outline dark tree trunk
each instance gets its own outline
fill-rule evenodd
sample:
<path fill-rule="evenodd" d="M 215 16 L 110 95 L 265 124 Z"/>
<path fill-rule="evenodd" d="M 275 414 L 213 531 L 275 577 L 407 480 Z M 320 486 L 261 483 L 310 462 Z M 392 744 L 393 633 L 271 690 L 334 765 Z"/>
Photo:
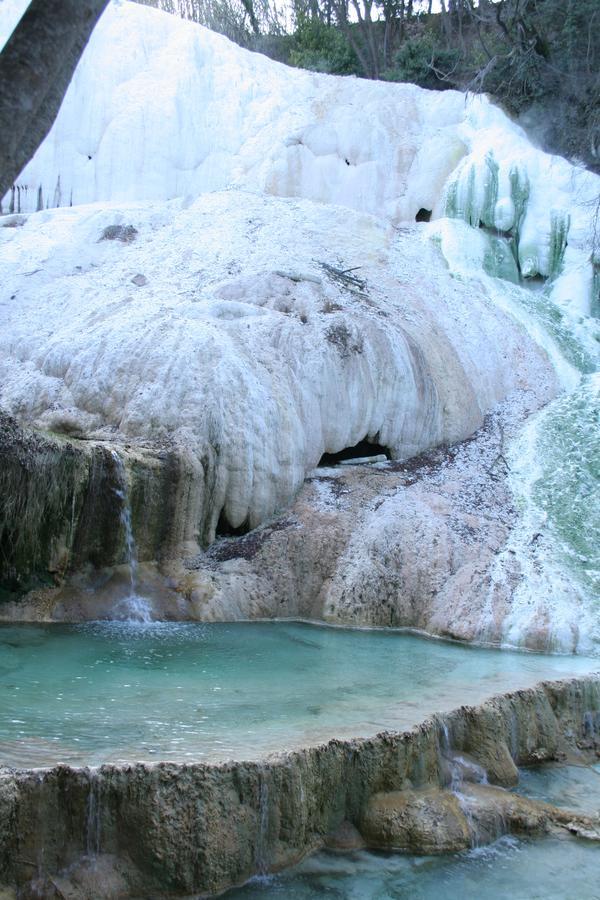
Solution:
<path fill-rule="evenodd" d="M 32 0 L 26 11 L 0 55 L 0 199 L 10 189 L 51 128 L 78 62 L 96 23 L 109 0 Z"/>

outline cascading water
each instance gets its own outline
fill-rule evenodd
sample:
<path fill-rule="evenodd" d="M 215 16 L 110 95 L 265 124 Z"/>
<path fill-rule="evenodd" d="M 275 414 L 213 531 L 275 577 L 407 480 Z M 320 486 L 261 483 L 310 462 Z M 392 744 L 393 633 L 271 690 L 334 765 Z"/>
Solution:
<path fill-rule="evenodd" d="M 258 821 L 258 831 L 255 855 L 255 860 L 259 876 L 263 876 L 267 874 L 269 868 L 268 863 L 268 853 L 267 849 L 269 821 L 269 795 L 267 775 L 267 769 L 261 768 L 259 775 L 259 798 Z"/>
<path fill-rule="evenodd" d="M 488 777 L 485 769 L 474 761 L 456 752 L 452 748 L 449 730 L 445 720 L 439 721 L 440 731 L 438 740 L 439 746 L 439 758 L 442 765 L 442 770 L 446 770 L 446 774 L 449 780 L 449 789 L 453 792 L 458 794 L 462 786 L 465 782 L 488 785 Z"/>
<path fill-rule="evenodd" d="M 592 640 L 598 640 L 596 607 L 600 587 L 600 374 L 583 376 L 576 390 L 559 398 L 530 420 L 509 451 L 508 457 L 511 468 L 511 485 L 521 511 L 521 519 L 505 551 L 498 559 L 496 577 L 504 577 L 507 553 L 517 560 L 523 577 L 515 593 L 512 611 L 505 628 L 505 639 L 508 644 L 518 644 L 520 638 L 535 622 L 537 597 L 543 596 L 553 611 L 555 648 L 593 652 L 592 643 L 581 641 L 580 632 L 586 633 Z M 573 610 L 576 603 L 579 610 L 577 622 L 573 625 Z"/>
<path fill-rule="evenodd" d="M 118 486 L 114 488 L 114 492 L 121 502 L 120 520 L 122 525 L 125 541 L 126 563 L 129 569 L 130 586 L 128 594 L 119 605 L 123 610 L 127 620 L 137 622 L 148 623 L 152 621 L 150 601 L 138 594 L 138 564 L 136 548 L 132 525 L 131 508 L 127 475 L 123 461 L 116 451 L 112 451 L 112 455 L 115 465 L 115 473 Z"/>
<path fill-rule="evenodd" d="M 86 854 L 91 860 L 100 854 L 100 786 L 99 775 L 90 770 L 89 792 L 86 807 L 85 837 L 86 841 Z"/>
<path fill-rule="evenodd" d="M 441 769 L 448 781 L 448 789 L 455 795 L 464 814 L 469 828 L 471 847 L 476 848 L 481 845 L 480 834 L 474 810 L 473 800 L 464 790 L 465 784 L 480 784 L 485 785 L 489 784 L 487 772 L 485 768 L 452 749 L 450 733 L 446 723 L 443 719 L 439 721 L 438 751 Z M 498 836 L 502 833 L 499 828 Z"/>

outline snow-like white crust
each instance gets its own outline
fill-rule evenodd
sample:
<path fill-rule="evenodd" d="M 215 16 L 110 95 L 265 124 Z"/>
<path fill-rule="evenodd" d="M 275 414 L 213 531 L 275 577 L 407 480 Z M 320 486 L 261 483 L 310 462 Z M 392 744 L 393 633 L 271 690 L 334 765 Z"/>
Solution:
<path fill-rule="evenodd" d="M 557 223 L 568 222 L 567 275 L 556 295 L 561 303 L 589 313 L 591 269 L 587 262 L 592 202 L 598 194 L 598 177 L 534 148 L 519 128 L 484 96 L 468 97 L 455 91 L 433 92 L 407 84 L 392 84 L 317 74 L 284 66 L 240 47 L 200 26 L 138 4 L 113 0 L 95 29 L 50 134 L 19 179 L 14 211 L 105 201 L 161 201 L 236 186 L 280 196 L 297 197 L 348 207 L 398 223 L 412 220 L 421 208 L 443 216 L 451 188 L 455 213 L 504 231 L 518 229 L 518 255 L 525 274 L 551 275 Z M 0 41 L 8 34 L 26 0 L 5 0 L 0 6 Z M 527 194 L 521 223 L 515 191 Z M 497 186 L 490 192 L 490 177 L 497 166 Z M 4 198 L 5 212 L 12 200 Z"/>
<path fill-rule="evenodd" d="M 366 437 L 388 447 L 397 459 L 470 435 L 498 400 L 550 376 L 540 342 L 570 387 L 577 379 L 539 327 L 521 311 L 499 281 L 482 273 L 492 231 L 512 234 L 522 272 L 547 276 L 558 272 L 553 297 L 575 321 L 590 309 L 592 273 L 587 242 L 598 178 L 533 147 L 519 128 L 485 98 L 297 71 L 240 48 L 202 27 L 134 3 L 114 1 L 100 20 L 73 78 L 55 125 L 4 204 L 30 216 L 3 221 L 16 227 L 0 229 L 0 403 L 24 422 L 72 434 L 125 441 L 174 442 L 193 456 L 202 490 L 196 513 L 200 538 L 211 541 L 221 510 L 231 525 L 257 525 L 288 502 L 322 453 L 339 451 Z M 26 0 L 5 0 L 0 5 L 0 43 L 11 30 Z M 101 240 L 106 227 L 134 227 L 133 241 Z M 342 281 L 322 265 L 351 270 L 366 286 Z M 432 226 L 412 224 L 420 209 L 433 212 Z"/>
<path fill-rule="evenodd" d="M 389 448 L 396 458 L 405 458 L 433 445 L 465 438 L 481 424 L 484 414 L 513 389 L 535 384 L 549 367 L 528 334 L 490 299 L 484 283 L 452 278 L 439 250 L 418 226 L 403 235 L 370 216 L 302 200 L 267 198 L 235 190 L 205 195 L 193 204 L 92 206 L 33 213 L 23 226 L 0 229 L 0 404 L 27 423 L 52 430 L 114 440 L 173 441 L 195 455 L 205 487 L 199 519 L 203 537 L 211 540 L 222 508 L 231 525 L 257 524 L 288 502 L 323 452 L 337 452 L 367 437 Z M 134 241 L 101 240 L 107 227 L 135 227 Z M 344 284 L 329 267 L 352 272 L 365 285 Z"/>
<path fill-rule="evenodd" d="M 321 455 L 352 446 L 364 438 L 385 446 L 398 459 L 470 436 L 499 401 L 505 400 L 503 418 L 460 451 L 456 461 L 412 485 L 370 484 L 360 471 L 338 497 L 327 478 L 310 480 L 288 513 L 296 520 L 255 561 L 235 560 L 184 577 L 185 617 L 222 618 L 301 614 L 363 624 L 405 623 L 454 636 L 574 650 L 585 648 L 595 626 L 590 605 L 566 572 L 556 573 L 556 541 L 530 496 L 536 473 L 538 417 L 514 452 L 523 456 L 519 477 L 503 483 L 504 424 L 516 423 L 595 367 L 598 337 L 591 312 L 593 281 L 590 240 L 600 178 L 532 146 L 522 131 L 486 98 L 293 70 L 240 48 L 210 31 L 140 5 L 113 0 L 92 35 L 51 132 L 4 201 L 0 235 L 0 405 L 24 423 L 77 437 L 106 440 L 133 466 L 138 444 L 175 450 L 184 461 L 174 516 L 180 525 L 169 551 L 180 557 L 213 540 L 221 514 L 231 526 L 257 526 L 288 505 Z M 28 1 L 1 0 L 0 46 Z M 543 296 L 517 285 L 521 275 L 548 278 Z M 521 496 L 525 510 L 515 528 L 513 507 Z M 413 224 L 422 211 L 431 212 L 431 225 Z M 347 502 L 342 518 L 329 515 Z"/>

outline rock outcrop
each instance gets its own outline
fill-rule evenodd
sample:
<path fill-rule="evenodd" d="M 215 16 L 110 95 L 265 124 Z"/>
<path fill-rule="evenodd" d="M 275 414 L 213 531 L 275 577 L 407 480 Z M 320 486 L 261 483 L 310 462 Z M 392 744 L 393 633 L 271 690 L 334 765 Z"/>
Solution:
<path fill-rule="evenodd" d="M 376 794 L 369 801 L 361 823 L 361 832 L 369 848 L 381 850 L 399 850 L 425 854 L 455 852 L 488 844 L 507 834 L 513 834 L 534 837 L 564 830 L 591 840 L 600 841 L 600 823 L 598 819 L 542 802 L 526 798 L 498 787 L 468 784 L 456 791 L 440 790 L 436 788 L 418 791 L 413 790 Z"/>
<path fill-rule="evenodd" d="M 369 440 L 398 462 L 433 446 L 463 440 L 480 427 L 487 412 L 510 395 L 528 392 L 530 410 L 548 400 L 558 388 L 547 356 L 512 317 L 498 308 L 485 287 L 451 278 L 436 246 L 416 229 L 402 237 L 372 218 L 298 201 L 283 201 L 227 192 L 203 197 L 187 209 L 129 209 L 132 240 L 107 240 L 102 237 L 125 214 L 116 208 L 59 210 L 34 216 L 19 228 L 2 230 L 9 252 L 3 259 L 1 311 L 7 325 L 0 333 L 0 403 L 23 425 L 44 432 L 30 439 L 42 449 L 29 457 L 25 468 L 8 428 L 3 451 L 11 460 L 3 527 L 11 536 L 6 546 L 26 542 L 28 560 L 41 559 L 50 573 L 81 569 L 83 561 L 105 566 L 119 560 L 120 511 L 110 471 L 116 453 L 127 473 L 132 522 L 140 563 L 188 557 L 222 533 L 255 528 L 289 505 L 319 458 Z M 103 551 L 77 553 L 78 530 L 84 505 L 92 507 L 102 493 L 94 534 L 85 539 Z M 11 550 L 3 556 L 10 580 L 27 584 L 26 558 Z M 385 543 L 386 523 L 397 516 L 389 501 L 370 530 L 372 544 Z M 55 496 L 41 509 L 35 485 L 52 477 Z M 33 547 L 50 519 L 55 549 L 51 552 Z M 339 584 L 331 604 L 348 621 L 347 590 Z M 428 502 L 402 497 L 427 518 Z M 112 537 L 107 541 L 104 506 L 112 510 Z M 130 279 L 143 268 L 147 284 L 133 286 Z M 19 536 L 25 504 L 28 508 L 28 534 Z M 356 565 L 348 567 L 348 577 L 365 580 Z M 74 459 L 83 461 L 77 475 L 69 469 Z M 364 622 L 380 614 L 367 610 L 361 617 Z M 432 497 L 431 516 L 441 507 Z"/>
<path fill-rule="evenodd" d="M 186 506 L 195 474 L 191 462 L 186 466 L 185 454 L 170 452 L 168 447 L 122 449 L 121 445 L 109 442 L 80 441 L 60 435 L 25 430 L 12 418 L 0 413 L 0 599 L 6 603 L 30 591 L 31 601 L 42 617 L 51 616 L 52 592 L 45 597 L 43 589 L 63 582 L 66 575 L 75 571 L 90 577 L 87 584 L 109 585 L 114 600 L 118 595 L 125 557 L 124 514 L 131 515 L 137 545 L 143 558 L 157 560 L 171 557 L 184 543 Z"/>
<path fill-rule="evenodd" d="M 495 698 L 477 708 L 463 708 L 402 734 L 383 733 L 370 740 L 332 741 L 325 745 L 269 758 L 261 763 L 233 763 L 215 766 L 162 764 L 78 769 L 60 766 L 50 770 L 24 771 L 4 770 L 0 779 L 0 883 L 21 890 L 20 896 L 53 896 L 54 888 L 73 898 L 108 897 L 124 891 L 132 897 L 157 893 L 162 896 L 216 893 L 253 875 L 290 865 L 340 830 L 357 838 L 347 823 L 361 830 L 379 795 L 400 791 L 414 797 L 437 797 L 435 803 L 458 817 L 455 801 L 438 791 L 448 788 L 448 754 L 463 755 L 477 748 L 479 765 L 494 771 L 494 746 L 503 742 L 517 766 L 550 759 L 594 760 L 600 747 L 600 680 L 591 678 L 553 683 Z M 550 812 L 506 793 L 467 784 L 463 788 L 480 810 L 481 831 L 498 820 L 498 804 L 512 827 L 535 831 L 551 821 L 593 832 L 593 823 L 575 815 Z M 429 831 L 422 825 L 411 829 L 411 849 L 431 851 L 436 840 L 446 841 L 446 831 Z M 104 888 L 92 873 L 105 872 Z"/>
<path fill-rule="evenodd" d="M 485 98 L 304 72 L 276 64 L 194 24 L 135 3 L 111 3 L 92 36 L 51 133 L 4 202 L 0 233 L 0 405 L 39 449 L 25 460 L 8 427 L 2 446 L 7 494 L 0 518 L 2 596 L 28 599 L 0 610 L 4 618 L 81 619 L 111 615 L 112 570 L 124 562 L 123 507 L 116 499 L 112 459 L 125 470 L 137 556 L 158 616 L 183 618 L 297 615 L 355 624 L 406 625 L 453 637 L 588 652 L 595 634 L 593 540 L 567 551 L 587 572 L 563 572 L 553 517 L 519 534 L 502 434 L 493 460 L 486 437 L 469 476 L 451 463 L 440 476 L 411 483 L 388 467 L 379 485 L 356 470 L 345 478 L 310 475 L 321 458 L 366 442 L 398 464 L 430 449 L 468 439 L 503 402 L 518 423 L 595 368 L 598 344 L 590 318 L 598 287 L 589 244 L 597 177 L 534 148 L 521 130 Z M 0 9 L 0 43 L 11 31 L 25 0 L 4 0 Z M 250 532 L 247 544 L 220 546 L 212 558 L 202 553 L 218 537 Z M 32 596 L 29 589 L 62 580 L 72 578 L 66 592 Z M 574 400 L 581 419 L 596 415 L 593 392 L 586 407 Z M 99 593 L 81 603 L 82 574 Z M 542 295 L 524 287 L 532 276 L 546 281 Z M 41 499 L 45 478 L 53 488 Z"/>

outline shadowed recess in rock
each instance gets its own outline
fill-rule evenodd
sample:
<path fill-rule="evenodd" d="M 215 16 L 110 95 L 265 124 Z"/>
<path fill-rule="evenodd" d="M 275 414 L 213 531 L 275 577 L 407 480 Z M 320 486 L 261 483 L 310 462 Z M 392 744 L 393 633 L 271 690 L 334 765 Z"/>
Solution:
<path fill-rule="evenodd" d="M 340 451 L 333 453 L 324 453 L 319 462 L 319 467 L 326 467 L 335 466 L 353 460 L 361 460 L 384 456 L 387 460 L 392 458 L 390 449 L 374 441 L 372 442 L 365 438 L 353 446 L 344 448 Z"/>

